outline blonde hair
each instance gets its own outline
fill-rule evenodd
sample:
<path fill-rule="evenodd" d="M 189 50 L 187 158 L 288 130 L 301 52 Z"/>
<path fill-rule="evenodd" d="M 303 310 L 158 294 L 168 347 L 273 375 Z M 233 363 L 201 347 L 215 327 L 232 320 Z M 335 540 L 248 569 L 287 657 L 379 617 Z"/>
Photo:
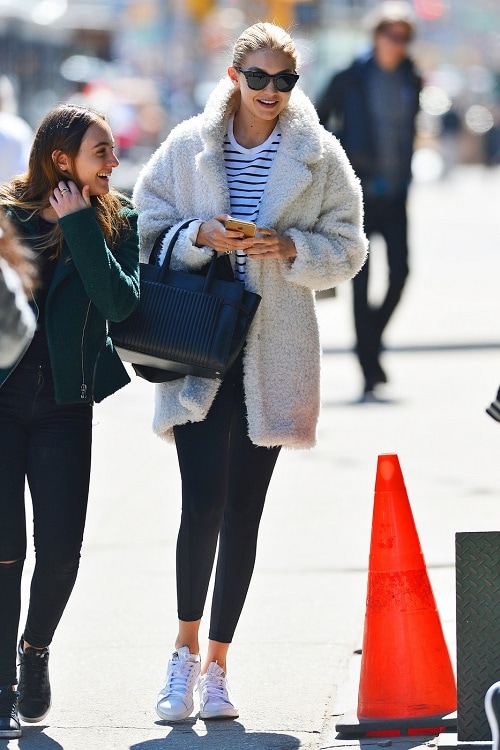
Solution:
<path fill-rule="evenodd" d="M 292 64 L 293 71 L 296 70 L 298 63 L 298 55 L 296 47 L 290 35 L 282 28 L 276 25 L 265 22 L 259 22 L 247 28 L 239 37 L 235 43 L 233 49 L 233 67 L 244 67 L 246 56 L 251 53 L 261 50 L 269 50 L 281 52 L 288 56 Z"/>

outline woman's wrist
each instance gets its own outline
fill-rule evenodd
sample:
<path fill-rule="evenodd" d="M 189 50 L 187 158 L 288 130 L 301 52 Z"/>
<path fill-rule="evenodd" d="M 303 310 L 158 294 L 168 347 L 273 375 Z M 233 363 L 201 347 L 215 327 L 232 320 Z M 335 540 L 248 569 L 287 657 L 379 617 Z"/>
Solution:
<path fill-rule="evenodd" d="M 295 244 L 292 238 L 288 235 L 284 235 L 283 237 L 286 243 L 285 254 L 286 259 L 293 261 L 297 256 L 297 252 Z"/>
<path fill-rule="evenodd" d="M 195 246 L 200 247 L 204 246 L 198 242 L 198 237 L 200 228 L 203 223 L 203 220 L 193 220 L 187 228 L 187 236 L 190 242 Z"/>

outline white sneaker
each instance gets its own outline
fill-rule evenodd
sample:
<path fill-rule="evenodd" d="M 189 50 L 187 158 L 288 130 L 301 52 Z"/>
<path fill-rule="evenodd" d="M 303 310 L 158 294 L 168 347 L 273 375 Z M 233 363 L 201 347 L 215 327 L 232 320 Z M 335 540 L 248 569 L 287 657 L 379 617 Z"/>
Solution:
<path fill-rule="evenodd" d="M 176 650 L 169 661 L 165 683 L 158 695 L 156 709 L 158 716 L 162 719 L 169 721 L 181 721 L 191 715 L 194 708 L 193 693 L 201 668 L 200 655 L 191 654 L 188 647 L 184 646 Z"/>
<path fill-rule="evenodd" d="M 216 662 L 211 662 L 206 673 L 199 678 L 198 688 L 200 695 L 200 713 L 199 715 L 201 719 L 213 719 L 236 718 L 239 716 L 238 710 L 234 705 L 229 695 L 229 687 L 225 673 L 222 669 Z"/>

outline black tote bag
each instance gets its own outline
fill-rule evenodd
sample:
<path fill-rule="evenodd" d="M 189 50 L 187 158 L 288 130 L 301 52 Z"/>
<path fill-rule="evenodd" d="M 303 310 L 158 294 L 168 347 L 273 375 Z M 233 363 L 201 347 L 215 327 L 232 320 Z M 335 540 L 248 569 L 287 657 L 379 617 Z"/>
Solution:
<path fill-rule="evenodd" d="M 180 231 L 190 224 L 191 219 L 178 227 L 167 248 L 164 262 L 160 267 L 156 263 L 157 252 L 169 227 L 156 238 L 148 264 L 140 263 L 140 299 L 133 313 L 125 321 L 109 323 L 109 332 L 116 350 L 123 361 L 131 363 L 137 375 L 151 382 L 164 382 L 190 374 L 201 377 L 221 379 L 234 362 L 244 345 L 246 336 L 261 299 L 260 295 L 246 290 L 243 283 L 234 280 L 228 256 L 219 257 L 214 250 L 206 275 L 170 269 L 171 256 Z M 222 260 L 229 266 L 230 277 L 220 278 L 220 264 Z"/>

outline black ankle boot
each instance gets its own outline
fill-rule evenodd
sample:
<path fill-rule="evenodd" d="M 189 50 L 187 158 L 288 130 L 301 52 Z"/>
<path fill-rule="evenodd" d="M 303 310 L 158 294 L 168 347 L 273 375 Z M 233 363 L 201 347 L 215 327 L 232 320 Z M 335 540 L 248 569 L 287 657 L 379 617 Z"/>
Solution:
<path fill-rule="evenodd" d="M 22 733 L 18 713 L 18 692 L 12 689 L 11 685 L 0 688 L 0 739 L 15 739 L 21 737 Z"/>
<path fill-rule="evenodd" d="M 41 721 L 49 712 L 51 704 L 51 692 L 48 667 L 49 653 L 48 647 L 40 650 L 30 647 L 23 649 L 23 640 L 21 639 L 18 647 L 19 665 L 20 669 L 19 676 L 19 702 L 18 706 L 19 714 L 22 720 L 29 723 L 35 723 Z"/>

